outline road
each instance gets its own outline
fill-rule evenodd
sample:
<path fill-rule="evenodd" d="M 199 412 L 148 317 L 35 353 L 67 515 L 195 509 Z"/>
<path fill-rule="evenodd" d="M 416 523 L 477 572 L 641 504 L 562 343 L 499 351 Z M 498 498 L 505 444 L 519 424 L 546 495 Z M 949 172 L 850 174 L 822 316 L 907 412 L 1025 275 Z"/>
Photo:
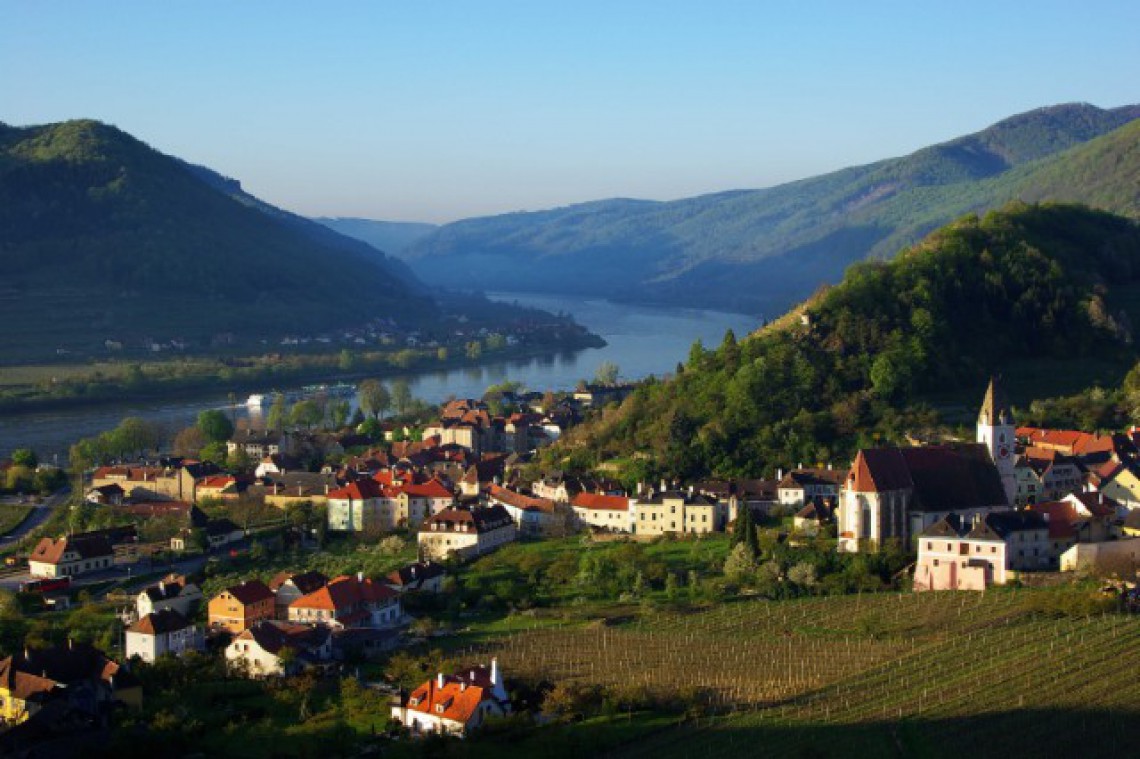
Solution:
<path fill-rule="evenodd" d="M 0 550 L 7 548 L 20 540 L 33 530 L 43 524 L 51 515 L 56 508 L 65 502 L 70 491 L 69 489 L 64 489 L 53 494 L 34 507 L 30 514 L 16 529 L 0 538 Z"/>

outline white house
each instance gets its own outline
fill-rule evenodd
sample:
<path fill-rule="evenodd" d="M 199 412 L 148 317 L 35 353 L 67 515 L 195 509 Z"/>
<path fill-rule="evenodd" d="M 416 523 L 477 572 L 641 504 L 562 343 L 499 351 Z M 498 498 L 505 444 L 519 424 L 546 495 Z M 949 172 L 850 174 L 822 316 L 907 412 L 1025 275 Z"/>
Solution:
<path fill-rule="evenodd" d="M 415 735 L 435 733 L 464 737 L 472 730 L 482 725 L 487 718 L 510 714 L 511 706 L 496 659 L 492 659 L 490 668 L 479 666 L 451 675 L 440 674 L 417 687 L 406 700 L 392 707 L 392 717 L 398 720 Z"/>
<path fill-rule="evenodd" d="M 174 610 L 186 617 L 190 617 L 203 600 L 203 594 L 196 584 L 188 581 L 184 576 L 172 574 L 162 579 L 156 584 L 143 589 L 136 598 L 136 607 L 137 615 L 140 619 L 150 614 L 165 610 Z"/>
<path fill-rule="evenodd" d="M 197 627 L 179 612 L 171 609 L 164 609 L 143 616 L 127 628 L 125 634 L 125 652 L 127 659 L 137 656 L 144 661 L 152 663 L 161 655 L 168 654 L 180 656 L 188 651 L 204 649 L 204 643 Z"/>
<path fill-rule="evenodd" d="M 564 503 L 560 503 L 546 498 L 535 498 L 492 484 L 487 497 L 491 503 L 501 505 L 515 522 L 521 534 L 531 536 L 564 536 L 573 531 L 574 523 L 573 511 Z"/>
<path fill-rule="evenodd" d="M 226 660 L 231 668 L 242 668 L 252 676 L 257 677 L 293 674 L 311 666 L 316 666 L 332 657 L 332 637 L 330 628 L 320 625 L 309 625 L 271 620 L 262 620 L 237 635 L 225 651 Z"/>
<path fill-rule="evenodd" d="M 29 570 L 32 577 L 52 578 L 66 576 L 78 576 L 89 572 L 107 569 L 113 565 L 114 553 L 111 542 L 103 535 L 90 535 L 78 534 L 70 537 L 62 537 L 58 539 L 43 537 L 29 556 Z"/>
<path fill-rule="evenodd" d="M 517 539 L 516 523 L 501 505 L 493 504 L 469 509 L 455 508 L 448 509 L 426 520 L 418 532 L 418 542 L 424 559 L 441 560 L 453 555 L 466 559 L 485 554 Z"/>
<path fill-rule="evenodd" d="M 969 520 L 951 513 L 918 536 L 918 555 L 913 584 L 914 591 L 935 590 L 984 590 L 990 586 L 1007 584 L 1018 571 L 1047 570 L 1051 566 L 1049 524 L 1042 514 L 1026 511 L 1007 511 L 974 515 Z"/>
<path fill-rule="evenodd" d="M 582 492 L 573 497 L 571 505 L 579 524 L 587 526 L 617 532 L 633 532 L 633 512 L 630 498 L 624 496 L 602 495 L 586 492 Z"/>

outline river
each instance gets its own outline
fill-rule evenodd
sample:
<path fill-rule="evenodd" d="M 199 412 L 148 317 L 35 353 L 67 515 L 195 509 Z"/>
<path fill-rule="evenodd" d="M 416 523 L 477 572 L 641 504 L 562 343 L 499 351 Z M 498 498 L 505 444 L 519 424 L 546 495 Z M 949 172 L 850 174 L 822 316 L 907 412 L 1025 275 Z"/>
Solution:
<path fill-rule="evenodd" d="M 570 390 L 582 379 L 592 378 L 599 365 L 608 361 L 619 366 L 621 379 L 635 380 L 673 372 L 678 361 L 686 360 L 692 342 L 699 338 L 708 346 L 718 345 L 729 327 L 740 337 L 758 327 L 758 319 L 746 315 L 707 310 L 666 308 L 623 304 L 607 300 L 517 293 L 489 293 L 491 298 L 573 315 L 578 322 L 606 339 L 607 346 L 529 359 L 503 361 L 474 367 L 405 375 L 415 396 L 436 404 L 448 397 L 480 397 L 488 386 L 508 380 L 521 382 L 528 390 Z M 136 416 L 160 423 L 172 433 L 192 423 L 200 411 L 218 408 L 230 409 L 226 397 L 103 404 L 92 407 L 0 415 L 0 458 L 19 447 L 32 447 L 44 461 L 62 461 L 71 442 L 115 427 L 123 417 Z M 252 411 L 239 404 L 237 411 L 239 419 L 248 417 Z"/>

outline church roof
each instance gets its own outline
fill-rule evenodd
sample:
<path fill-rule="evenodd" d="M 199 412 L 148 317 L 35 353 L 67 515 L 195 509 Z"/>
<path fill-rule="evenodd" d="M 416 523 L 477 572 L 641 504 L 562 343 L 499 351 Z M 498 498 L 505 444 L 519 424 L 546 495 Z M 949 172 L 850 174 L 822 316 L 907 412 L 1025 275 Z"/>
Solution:
<path fill-rule="evenodd" d="M 998 378 L 991 377 L 979 414 L 978 420 L 979 424 L 987 425 L 1006 424 L 1014 424 L 1011 407 Z"/>

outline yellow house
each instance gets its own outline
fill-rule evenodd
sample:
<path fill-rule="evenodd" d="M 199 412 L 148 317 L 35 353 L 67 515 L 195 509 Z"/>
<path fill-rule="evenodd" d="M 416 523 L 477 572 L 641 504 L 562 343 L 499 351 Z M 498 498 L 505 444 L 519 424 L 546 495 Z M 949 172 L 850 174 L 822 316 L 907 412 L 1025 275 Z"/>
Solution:
<path fill-rule="evenodd" d="M 142 687 L 131 673 L 90 645 L 70 642 L 66 645 L 40 649 L 28 649 L 0 661 L 0 721 L 9 726 L 25 722 L 48 703 L 57 699 L 68 701 L 73 708 L 90 713 L 91 717 L 101 717 L 110 712 L 116 701 L 138 710 L 142 705 Z"/>
<path fill-rule="evenodd" d="M 1104 473 L 1097 489 L 1107 498 L 1111 498 L 1129 509 L 1140 508 L 1140 477 L 1129 467 L 1117 464 Z"/>

